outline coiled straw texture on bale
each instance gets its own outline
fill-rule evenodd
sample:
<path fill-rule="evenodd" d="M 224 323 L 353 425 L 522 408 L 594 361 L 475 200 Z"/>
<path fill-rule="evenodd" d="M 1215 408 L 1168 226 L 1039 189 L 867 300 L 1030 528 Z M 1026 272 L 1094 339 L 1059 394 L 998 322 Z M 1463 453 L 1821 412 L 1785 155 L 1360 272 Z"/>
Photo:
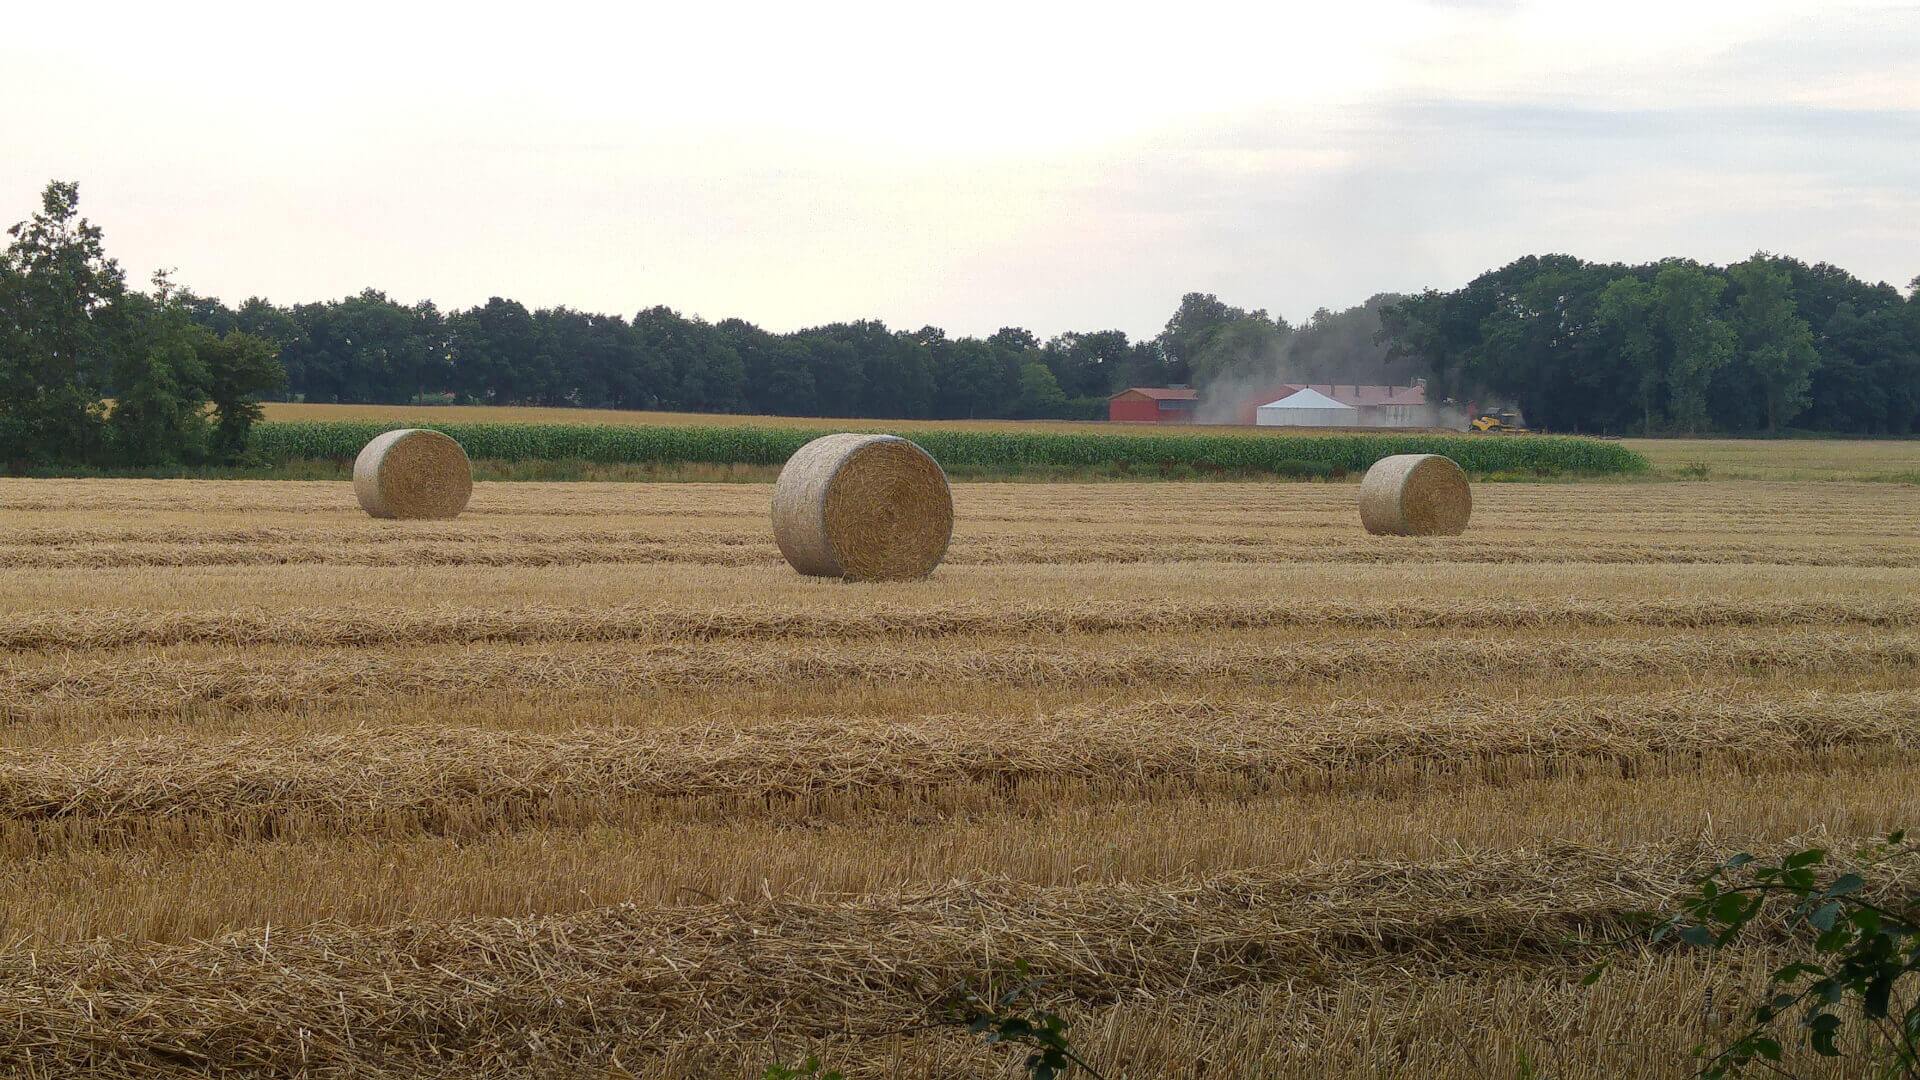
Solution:
<path fill-rule="evenodd" d="M 944 557 L 952 532 L 953 502 L 945 474 L 933 458 L 912 441 L 888 435 L 833 434 L 807 443 L 786 462 L 776 483 L 772 514 L 776 542 L 789 563 L 800 573 L 864 581 L 916 579 L 928 575 Z"/>
<path fill-rule="evenodd" d="M 1368 532 L 1379 535 L 1422 536 L 1451 536 L 1463 533 L 1472 511 L 1472 494 L 1468 479 L 1458 464 L 1445 456 L 1429 454 L 1408 454 L 1388 456 L 1371 466 L 1361 485 L 1358 501 L 1362 523 Z"/>
<path fill-rule="evenodd" d="M 470 460 L 458 442 L 443 433 L 426 429 L 399 429 L 376 436 L 360 451 L 354 466 L 353 480 L 356 497 L 364 510 L 375 518 L 453 519 L 467 506 L 473 487 Z"/>

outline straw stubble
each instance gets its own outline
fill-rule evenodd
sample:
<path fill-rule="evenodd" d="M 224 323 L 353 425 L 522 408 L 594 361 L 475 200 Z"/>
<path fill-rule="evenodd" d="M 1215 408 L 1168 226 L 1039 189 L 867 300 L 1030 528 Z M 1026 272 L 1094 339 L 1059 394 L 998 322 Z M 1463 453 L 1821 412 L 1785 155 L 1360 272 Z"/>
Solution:
<path fill-rule="evenodd" d="M 1108 1074 L 1274 1080 L 1391 1075 L 1456 1080 L 1533 1071 L 1569 1080 L 1693 1074 L 1688 1047 L 1726 1033 L 1800 944 L 1774 931 L 1746 943 L 1740 968 L 1665 950 L 1623 958 L 1598 986 L 1578 985 L 1598 947 L 1734 851 L 1861 850 L 1867 839 L 1919 819 L 1920 633 L 1919 487 L 1790 483 L 1489 485 L 1474 539 L 1377 537 L 1353 530 L 1355 487 L 1317 484 L 958 485 L 963 544 L 932 584 L 831 590 L 774 569 L 766 489 L 740 485 L 490 484 L 484 517 L 369 528 L 327 483 L 0 479 L 0 985 L 0 1075 L 751 1076 L 812 1054 L 852 1077 L 1009 1075 L 1020 1057 L 959 1032 L 903 1037 L 957 984 L 979 985 L 1025 959 L 1090 1061 Z M 1885 865 L 1867 876 L 1910 889 L 1914 871 Z"/>

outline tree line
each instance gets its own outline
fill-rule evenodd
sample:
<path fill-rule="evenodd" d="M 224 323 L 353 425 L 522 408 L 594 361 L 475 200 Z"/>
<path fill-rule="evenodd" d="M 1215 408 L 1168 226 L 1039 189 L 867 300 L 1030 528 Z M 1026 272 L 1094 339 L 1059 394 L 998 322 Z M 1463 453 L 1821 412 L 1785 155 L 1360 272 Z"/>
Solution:
<path fill-rule="evenodd" d="M 1194 384 L 1221 401 L 1277 381 L 1403 384 L 1426 378 L 1433 400 L 1511 400 L 1537 425 L 1556 430 L 1611 433 L 1752 432 L 1792 428 L 1858 434 L 1910 434 L 1920 425 L 1920 278 L 1909 295 L 1832 266 L 1763 254 L 1723 268 L 1677 259 L 1639 266 L 1591 263 L 1566 255 L 1530 256 L 1482 275 L 1457 291 L 1378 295 L 1347 311 L 1319 310 L 1297 327 L 1278 315 L 1234 307 L 1208 293 L 1189 293 L 1156 336 L 1137 341 L 1120 329 L 1063 333 L 1046 340 L 1013 326 L 984 337 L 951 337 L 937 326 L 897 331 L 871 320 L 774 333 L 737 318 L 711 323 L 656 306 L 628 319 L 561 307 L 533 310 L 506 298 L 444 315 L 429 301 L 404 306 L 373 290 L 337 301 L 278 307 L 256 297 L 232 310 L 211 299 L 189 298 L 196 322 L 217 334 L 244 332 L 277 342 L 292 399 L 331 402 L 455 402 L 895 418 L 1103 418 L 1107 396 L 1130 385 Z"/>
<path fill-rule="evenodd" d="M 1375 342 L 1383 296 L 1345 313 L 1321 312 L 1296 332 L 1285 320 L 1229 306 L 1210 294 L 1189 293 L 1161 335 L 1137 341 L 1120 329 L 1062 333 L 1044 341 L 1025 328 L 1007 327 L 985 337 L 953 337 L 937 326 L 897 331 L 878 321 L 846 322 L 776 334 L 737 317 L 712 323 L 656 305 L 627 318 L 560 307 L 535 309 L 499 296 L 468 309 L 444 313 L 429 300 L 406 305 L 370 288 L 345 299 L 281 307 L 255 297 L 233 308 L 204 296 L 185 299 L 197 323 L 216 334 L 242 333 L 274 341 L 287 376 L 284 396 L 307 402 L 434 402 L 885 418 L 1105 418 L 1107 396 L 1127 386 L 1201 382 L 1258 361 L 1270 364 L 1283 344 L 1308 343 L 1295 350 L 1308 368 L 1319 344 L 1326 373 L 1346 369 L 1356 348 L 1382 372 L 1387 348 Z"/>
<path fill-rule="evenodd" d="M 1676 258 L 1637 266 L 1592 263 L 1567 255 L 1529 256 L 1480 276 L 1460 289 L 1405 298 L 1383 310 L 1383 332 L 1393 355 L 1426 368 L 1438 393 L 1462 397 L 1487 392 L 1509 396 L 1520 404 L 1530 422 L 1557 430 L 1592 432 L 1769 432 L 1791 428 L 1853 434 L 1911 435 L 1920 425 L 1920 277 L 1905 295 L 1887 283 L 1870 284 L 1833 265 L 1762 253 L 1724 268 Z"/>
<path fill-rule="evenodd" d="M 1195 384 L 1220 403 L 1278 381 L 1404 383 L 1426 378 L 1434 400 L 1514 400 L 1539 427 L 1594 432 L 1747 432 L 1793 428 L 1864 434 L 1910 434 L 1920 422 L 1920 278 L 1908 295 L 1830 266 L 1764 254 L 1724 268 L 1675 259 L 1646 265 L 1594 264 L 1566 255 L 1528 256 L 1451 291 L 1379 295 L 1347 311 L 1318 310 L 1302 324 L 1190 292 L 1155 337 L 1135 340 L 1119 329 L 1061 333 L 1045 340 L 1016 326 L 979 338 L 860 320 L 777 334 L 735 317 L 713 323 L 656 305 L 628 317 L 494 299 L 447 313 L 428 301 L 405 305 L 372 288 L 339 300 L 279 306 L 257 296 L 232 307 L 156 275 L 148 292 L 128 288 L 97 227 L 78 215 L 78 186 L 55 181 L 0 255 L 0 468 L 49 463 L 144 465 L 235 461 L 264 401 L 533 405 L 885 418 L 1103 418 L 1107 396 L 1130 385 Z"/>

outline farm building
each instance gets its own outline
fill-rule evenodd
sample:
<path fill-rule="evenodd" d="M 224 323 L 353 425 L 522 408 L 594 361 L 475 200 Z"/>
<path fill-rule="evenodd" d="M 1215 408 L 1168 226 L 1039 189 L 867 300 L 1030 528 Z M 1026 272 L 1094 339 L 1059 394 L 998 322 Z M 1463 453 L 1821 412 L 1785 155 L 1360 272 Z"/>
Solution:
<path fill-rule="evenodd" d="M 1338 401 L 1311 388 L 1303 388 L 1287 397 L 1259 406 L 1256 413 L 1256 424 L 1262 426 L 1359 427 L 1358 411 L 1354 406 Z"/>
<path fill-rule="evenodd" d="M 1439 407 L 1428 402 L 1426 388 L 1421 382 L 1408 385 L 1279 383 L 1245 396 L 1222 395 L 1223 400 L 1207 402 L 1207 422 L 1268 426 L 1299 426 L 1417 428 L 1444 426 Z M 1166 387 L 1131 387 L 1109 397 L 1109 420 L 1117 422 L 1146 423 L 1195 423 L 1203 405 L 1201 394 L 1188 386 Z"/>
<path fill-rule="evenodd" d="M 1270 386 L 1241 400 L 1236 409 L 1234 423 L 1269 426 L 1434 427 L 1443 426 L 1440 410 L 1428 401 L 1425 385 L 1421 383 L 1407 385 L 1347 384 L 1286 384 Z M 1328 413 L 1301 407 L 1313 399 L 1302 399 L 1293 410 L 1270 410 L 1307 391 L 1349 409 L 1345 419 L 1336 423 L 1322 418 Z"/>
<path fill-rule="evenodd" d="M 1199 399 L 1197 391 L 1187 387 L 1132 387 L 1111 396 L 1109 400 L 1109 420 L 1117 422 L 1154 423 L 1193 423 Z"/>

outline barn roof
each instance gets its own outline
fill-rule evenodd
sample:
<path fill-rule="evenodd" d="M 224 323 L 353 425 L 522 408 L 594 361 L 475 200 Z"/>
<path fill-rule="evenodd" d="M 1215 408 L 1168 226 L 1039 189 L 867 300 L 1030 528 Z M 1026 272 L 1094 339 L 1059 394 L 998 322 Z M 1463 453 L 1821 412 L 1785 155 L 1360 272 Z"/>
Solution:
<path fill-rule="evenodd" d="M 1370 384 L 1302 384 L 1304 388 L 1311 389 L 1346 404 L 1354 406 L 1401 405 L 1423 405 L 1427 403 L 1424 385 L 1417 384 L 1406 386 Z"/>
<path fill-rule="evenodd" d="M 1275 383 L 1249 391 L 1238 398 L 1236 413 L 1240 424 L 1256 423 L 1258 409 L 1267 404 L 1275 404 L 1300 391 L 1310 389 L 1341 404 L 1357 408 L 1371 408 L 1385 406 L 1424 406 L 1429 402 L 1424 384 L 1392 385 L 1340 383 L 1335 384 Z"/>
<path fill-rule="evenodd" d="M 1354 406 L 1330 397 L 1310 387 L 1301 389 L 1290 395 L 1262 406 L 1261 409 L 1270 408 L 1332 410 L 1353 410 Z"/>
<path fill-rule="evenodd" d="M 1131 394 L 1139 394 L 1153 400 L 1197 400 L 1198 392 L 1192 388 L 1132 387 L 1110 396 L 1115 398 Z"/>
<path fill-rule="evenodd" d="M 1426 387 L 1422 384 L 1407 386 L 1389 386 L 1385 388 L 1386 394 L 1374 404 L 1387 405 L 1427 405 Z"/>

